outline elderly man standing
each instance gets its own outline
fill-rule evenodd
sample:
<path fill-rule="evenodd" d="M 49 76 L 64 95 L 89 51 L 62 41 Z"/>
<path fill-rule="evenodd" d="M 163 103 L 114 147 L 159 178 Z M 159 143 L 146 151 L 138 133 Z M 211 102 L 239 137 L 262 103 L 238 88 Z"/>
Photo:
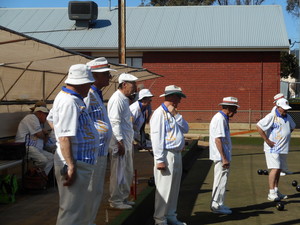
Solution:
<path fill-rule="evenodd" d="M 280 174 L 281 170 L 285 167 L 286 158 L 289 151 L 289 144 L 292 132 L 296 125 L 290 115 L 287 114 L 287 111 L 291 108 L 285 98 L 281 98 L 276 101 L 276 108 L 277 109 L 273 110 L 257 123 L 257 128 L 259 133 L 264 140 L 264 150 L 266 159 L 267 167 L 271 170 L 269 174 L 269 189 L 268 200 L 273 201 L 278 201 L 281 199 L 286 199 L 288 196 L 280 193 L 278 189 Z"/>
<path fill-rule="evenodd" d="M 139 143 L 140 147 L 145 147 L 144 144 L 141 139 L 141 133 L 142 133 L 141 129 L 146 121 L 146 113 L 148 113 L 150 107 L 151 110 L 151 103 L 153 95 L 152 94 L 149 89 L 141 89 L 139 92 L 138 97 L 138 101 L 137 101 L 130 105 L 130 109 L 132 114 L 133 119 L 134 139 Z"/>
<path fill-rule="evenodd" d="M 231 143 L 229 123 L 229 118 L 233 117 L 237 113 L 238 103 L 238 99 L 234 97 L 225 97 L 220 105 L 222 106 L 222 110 L 215 114 L 210 123 L 209 134 L 209 156 L 210 160 L 214 161 L 214 179 L 212 193 L 211 209 L 213 213 L 224 214 L 231 214 L 232 212 L 230 208 L 224 205 L 226 188 L 227 183 L 229 174 L 230 167 L 232 146 Z"/>
<path fill-rule="evenodd" d="M 110 145 L 111 166 L 110 183 L 110 196 L 109 200 L 111 208 L 120 209 L 131 209 L 135 202 L 127 201 L 130 193 L 130 188 L 133 177 L 133 158 L 132 154 L 133 148 L 133 127 L 131 119 L 131 114 L 129 106 L 129 98 L 136 90 L 136 82 L 137 78 L 130 74 L 124 73 L 120 75 L 118 80 L 119 84 L 118 90 L 110 97 L 108 104 L 108 115 L 112 126 L 113 136 Z"/>
<path fill-rule="evenodd" d="M 99 150 L 97 161 L 92 177 L 89 189 L 91 190 L 91 198 L 90 200 L 92 204 L 90 204 L 91 208 L 91 219 L 90 224 L 94 224 L 102 198 L 104 185 L 105 175 L 107 164 L 108 147 L 112 136 L 112 129 L 104 103 L 101 89 L 109 85 L 109 82 L 112 77 L 109 71 L 117 71 L 112 69 L 111 69 L 106 58 L 102 57 L 93 60 L 87 63 L 87 64 L 91 69 L 95 80 L 94 84 L 92 84 L 87 97 L 84 100 L 89 114 L 99 134 L 100 139 Z"/>
<path fill-rule="evenodd" d="M 77 64 L 70 67 L 68 76 L 65 82 L 66 86 L 59 92 L 54 101 L 50 121 L 52 120 L 57 142 L 57 150 L 55 154 L 55 173 L 57 181 L 59 193 L 59 210 L 56 225 L 76 225 L 89 224 L 90 220 L 89 204 L 91 203 L 88 199 L 90 194 L 88 189 L 98 155 L 99 143 L 99 136 L 94 124 L 89 115 L 83 100 L 87 95 L 91 85 L 95 81 L 88 66 L 81 64 Z"/>
<path fill-rule="evenodd" d="M 185 94 L 182 93 L 182 89 L 179 87 L 174 85 L 165 86 L 165 93 L 159 97 L 165 97 L 164 102 L 155 110 L 150 121 L 150 132 L 154 157 L 154 175 L 156 187 L 154 220 L 156 225 L 185 225 L 185 223 L 178 221 L 176 211 L 182 173 L 182 163 L 181 152 L 185 145 L 184 133 L 188 133 L 189 129 L 188 124 L 178 112 L 177 109 L 182 97 L 186 98 Z"/>
<path fill-rule="evenodd" d="M 26 142 L 26 145 L 29 146 L 28 157 L 30 159 L 32 159 L 35 165 L 43 169 L 47 175 L 48 175 L 53 166 L 53 154 L 44 150 L 44 145 L 48 139 L 48 131 L 42 128 L 46 120 L 49 110 L 45 107 L 40 106 L 34 108 L 32 113 L 25 116 L 21 121 L 18 126 L 17 135 L 16 133 L 15 142 Z M 28 138 L 26 138 L 26 135 L 29 135 Z"/>

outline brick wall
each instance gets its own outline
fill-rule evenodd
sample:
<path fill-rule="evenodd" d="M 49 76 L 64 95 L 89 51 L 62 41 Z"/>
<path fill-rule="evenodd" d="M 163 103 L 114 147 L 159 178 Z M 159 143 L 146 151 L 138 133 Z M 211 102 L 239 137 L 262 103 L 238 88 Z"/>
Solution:
<path fill-rule="evenodd" d="M 280 91 L 280 52 L 145 52 L 143 58 L 143 67 L 164 76 L 163 78 L 143 82 L 145 88 L 151 88 L 151 92 L 155 95 L 152 106 L 154 110 L 164 99 L 157 97 L 164 92 L 164 87 L 168 85 L 173 84 L 180 86 L 185 94 L 187 95 L 187 99 L 183 99 L 179 107 L 185 110 L 215 110 L 220 108 L 218 105 L 224 96 L 233 96 L 239 98 L 240 110 L 247 110 L 250 108 L 253 110 L 268 110 L 272 108 L 273 104 L 273 96 Z"/>

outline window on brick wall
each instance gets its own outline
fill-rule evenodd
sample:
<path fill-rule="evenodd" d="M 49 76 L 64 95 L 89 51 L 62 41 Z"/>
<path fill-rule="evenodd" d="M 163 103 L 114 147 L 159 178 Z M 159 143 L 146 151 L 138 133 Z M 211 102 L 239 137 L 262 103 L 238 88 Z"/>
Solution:
<path fill-rule="evenodd" d="M 129 66 L 133 67 L 142 68 L 142 57 L 126 57 L 126 64 Z M 115 57 L 106 57 L 108 61 L 108 62 L 112 63 L 119 64 L 119 58 Z"/>

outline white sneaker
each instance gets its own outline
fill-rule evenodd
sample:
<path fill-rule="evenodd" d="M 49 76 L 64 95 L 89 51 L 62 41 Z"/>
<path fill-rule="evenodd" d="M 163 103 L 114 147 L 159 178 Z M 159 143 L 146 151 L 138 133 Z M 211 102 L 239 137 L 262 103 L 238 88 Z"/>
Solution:
<path fill-rule="evenodd" d="M 217 208 L 212 207 L 211 209 L 213 213 L 218 214 L 226 214 L 227 215 L 232 214 L 232 210 L 228 209 L 227 209 L 224 207 L 221 206 Z"/>
<path fill-rule="evenodd" d="M 287 174 L 284 172 L 280 172 L 280 176 L 285 176 Z"/>
<path fill-rule="evenodd" d="M 126 200 L 125 199 L 124 204 L 132 206 L 136 205 L 135 204 L 135 202 Z"/>
<path fill-rule="evenodd" d="M 277 190 L 277 194 L 280 199 L 287 199 L 288 197 L 288 196 L 283 194 L 278 191 Z"/>
<path fill-rule="evenodd" d="M 116 204 L 110 203 L 110 207 L 116 209 L 124 210 L 128 209 L 132 209 L 132 206 L 125 204 Z"/>
<path fill-rule="evenodd" d="M 278 193 L 269 193 L 268 196 L 268 200 L 271 201 L 276 201 L 274 202 L 279 201 L 280 201 L 280 199 L 278 195 L 276 194 Z"/>
<path fill-rule="evenodd" d="M 167 219 L 167 224 L 170 225 L 188 225 L 186 223 L 179 221 L 176 219 Z"/>

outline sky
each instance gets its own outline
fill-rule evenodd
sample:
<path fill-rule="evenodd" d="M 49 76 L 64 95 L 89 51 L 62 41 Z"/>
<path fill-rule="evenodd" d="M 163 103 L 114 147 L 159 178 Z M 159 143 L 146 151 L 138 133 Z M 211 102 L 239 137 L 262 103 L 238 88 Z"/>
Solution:
<path fill-rule="evenodd" d="M 31 8 L 38 7 L 36 8 L 45 7 L 68 7 L 69 0 L 0 0 L 0 7 L 13 8 Z M 300 19 L 295 17 L 290 14 L 286 12 L 285 8 L 286 4 L 286 0 L 265 0 L 264 5 L 282 5 L 283 12 L 287 31 L 288 33 L 288 38 L 291 39 L 291 43 L 300 41 Z M 94 0 L 98 5 L 100 7 L 108 7 L 110 1 L 112 7 L 118 6 L 118 0 Z M 126 6 L 131 7 L 140 5 L 142 0 L 126 0 Z M 296 42 L 292 48 L 299 48 L 300 44 Z M 148 2 L 147 0 L 144 2 Z"/>

